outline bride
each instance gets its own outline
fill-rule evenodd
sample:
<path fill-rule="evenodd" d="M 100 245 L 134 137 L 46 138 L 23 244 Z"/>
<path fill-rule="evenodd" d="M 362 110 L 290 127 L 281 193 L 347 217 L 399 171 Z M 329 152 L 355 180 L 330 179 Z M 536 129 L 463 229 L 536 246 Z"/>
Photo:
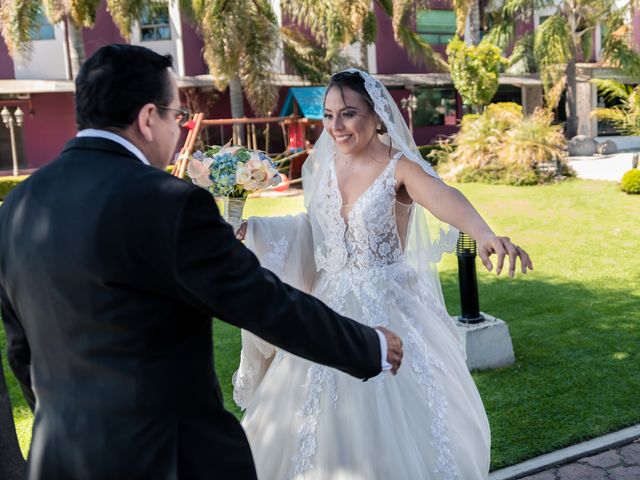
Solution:
<path fill-rule="evenodd" d="M 460 228 L 477 240 L 479 254 L 488 270 L 494 268 L 489 257 L 497 253 L 497 274 L 502 268 L 505 257 L 509 256 L 509 274 L 513 275 L 519 257 L 523 274 L 532 267 L 530 257 L 506 237 L 497 237 L 462 194 L 444 184 L 420 155 L 397 106 L 384 85 L 366 73 L 352 68 L 331 77 L 324 103 L 324 130 L 304 166 L 305 213 L 294 217 L 252 218 L 238 232 L 262 263 L 287 282 L 316 296 L 336 311 L 371 326 L 389 326 L 404 339 L 404 365 L 395 376 L 383 373 L 363 383 L 331 368 L 321 366 L 279 350 L 243 330 L 240 367 L 234 378 L 234 399 L 246 411 L 242 423 L 252 448 L 259 478 L 266 480 L 295 479 L 315 480 L 486 479 L 489 471 L 490 431 L 483 405 L 467 366 L 455 325 L 445 308 L 435 266 L 443 252 L 453 248 Z"/>

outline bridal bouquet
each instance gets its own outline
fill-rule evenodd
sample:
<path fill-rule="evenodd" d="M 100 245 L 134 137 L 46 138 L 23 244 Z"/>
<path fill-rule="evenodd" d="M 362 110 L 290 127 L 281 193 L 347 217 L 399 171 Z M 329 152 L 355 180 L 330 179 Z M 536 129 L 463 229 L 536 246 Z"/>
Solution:
<path fill-rule="evenodd" d="M 264 152 L 240 146 L 212 146 L 203 152 L 199 150 L 193 154 L 187 169 L 188 174 L 194 183 L 210 191 L 213 195 L 233 198 L 246 197 L 249 193 L 280 184 L 281 178 L 271 158 Z"/>
<path fill-rule="evenodd" d="M 249 193 L 277 185 L 281 182 L 281 178 L 272 160 L 265 152 L 249 149 L 245 147 L 225 145 L 226 146 L 211 146 L 203 152 L 199 151 L 194 153 L 187 167 L 187 172 L 193 183 L 206 189 L 215 196 L 223 197 L 225 219 L 235 227 L 239 225 L 245 200 Z"/>

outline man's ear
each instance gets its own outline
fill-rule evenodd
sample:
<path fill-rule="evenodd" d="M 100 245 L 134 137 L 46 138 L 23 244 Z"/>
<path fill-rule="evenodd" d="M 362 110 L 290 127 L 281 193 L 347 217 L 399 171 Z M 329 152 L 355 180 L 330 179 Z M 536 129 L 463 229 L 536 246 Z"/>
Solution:
<path fill-rule="evenodd" d="M 153 132 L 151 127 L 155 119 L 155 115 L 154 113 L 158 108 L 152 103 L 148 103 L 143 106 L 140 110 L 137 117 L 136 122 L 139 130 L 144 139 L 149 142 L 153 141 Z"/>

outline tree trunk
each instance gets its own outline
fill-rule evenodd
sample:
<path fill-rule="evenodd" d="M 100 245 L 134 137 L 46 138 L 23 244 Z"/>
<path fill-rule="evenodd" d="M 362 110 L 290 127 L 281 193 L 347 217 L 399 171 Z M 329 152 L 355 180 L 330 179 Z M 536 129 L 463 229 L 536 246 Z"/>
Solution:
<path fill-rule="evenodd" d="M 0 478 L 4 480 L 20 480 L 23 478 L 24 466 L 24 460 L 18 443 L 12 409 L 2 366 L 2 359 L 0 355 Z"/>
<path fill-rule="evenodd" d="M 68 16 L 66 19 L 68 48 L 71 76 L 74 80 L 77 76 L 81 67 L 85 60 L 85 51 L 83 35 L 81 26 L 77 26 Z"/>
<path fill-rule="evenodd" d="M 575 56 L 568 61 L 566 72 L 567 77 L 566 96 L 566 111 L 567 115 L 566 130 L 567 139 L 573 138 L 577 133 L 577 107 L 576 100 L 577 92 L 576 69 L 576 61 Z"/>
<path fill-rule="evenodd" d="M 244 117 L 243 91 L 240 79 L 237 75 L 233 75 L 229 81 L 229 89 L 231 109 L 232 118 L 240 118 Z M 239 136 L 241 142 L 244 146 L 245 142 L 244 127 L 241 125 L 234 125 L 234 129 Z"/>
<path fill-rule="evenodd" d="M 480 33 L 481 28 L 480 7 L 480 0 L 473 0 L 470 5 L 468 14 L 469 22 L 469 38 L 465 39 L 467 44 L 473 45 L 477 45 L 481 42 Z"/>
<path fill-rule="evenodd" d="M 360 45 L 360 62 L 364 71 L 368 72 L 368 44 L 362 39 L 361 38 Z"/>
<path fill-rule="evenodd" d="M 576 33 L 577 28 L 576 7 L 575 2 L 571 1 L 564 5 L 566 9 L 566 15 L 569 26 L 570 34 L 570 45 L 571 57 L 567 63 L 566 72 L 567 81 L 566 90 L 566 112 L 567 116 L 566 129 L 566 135 L 568 139 L 573 138 L 577 133 L 578 122 L 577 117 L 577 102 L 576 104 L 577 94 L 576 65 L 577 61 L 576 59 L 578 48 L 578 41 Z"/>

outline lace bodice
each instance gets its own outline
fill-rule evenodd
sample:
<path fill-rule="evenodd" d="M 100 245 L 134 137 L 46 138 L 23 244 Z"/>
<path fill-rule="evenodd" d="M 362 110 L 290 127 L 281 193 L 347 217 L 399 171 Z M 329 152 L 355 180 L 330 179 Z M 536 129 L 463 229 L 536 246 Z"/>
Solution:
<path fill-rule="evenodd" d="M 309 211 L 309 215 L 316 215 L 316 228 L 321 228 L 325 245 L 316 246 L 315 255 L 318 268 L 334 273 L 344 268 L 353 269 L 373 268 L 396 263 L 402 258 L 402 243 L 398 230 L 396 210 L 411 208 L 396 202 L 396 188 L 395 169 L 398 161 L 402 154 L 400 152 L 392 158 L 384 169 L 368 188 L 359 197 L 344 217 L 341 212 L 343 206 L 333 161 L 327 170 L 319 190 Z M 407 215 L 400 216 L 406 224 Z"/>

